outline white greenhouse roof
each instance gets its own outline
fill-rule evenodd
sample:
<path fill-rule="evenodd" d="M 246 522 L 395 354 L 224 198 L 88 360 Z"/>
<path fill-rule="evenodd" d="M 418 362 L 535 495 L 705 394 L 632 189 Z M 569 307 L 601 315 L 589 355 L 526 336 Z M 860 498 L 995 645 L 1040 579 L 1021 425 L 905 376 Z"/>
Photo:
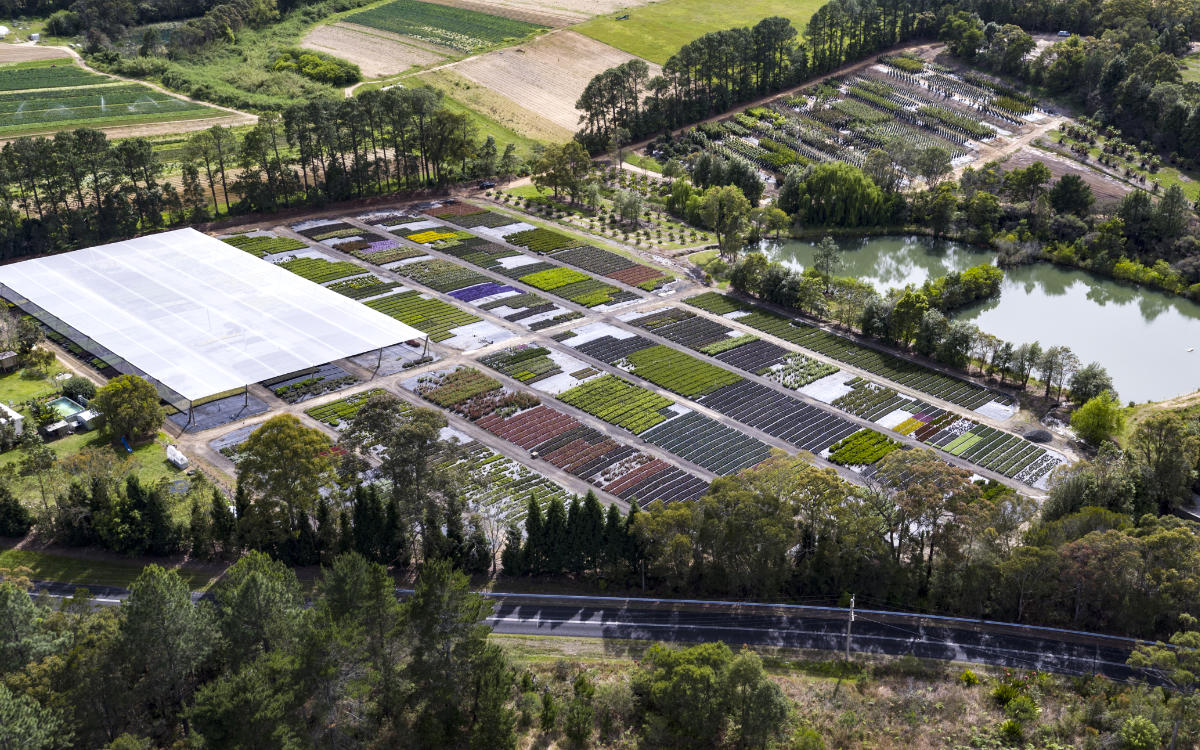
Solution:
<path fill-rule="evenodd" d="M 27 300 L 82 333 L 185 399 L 196 400 L 289 373 L 408 340 L 425 338 L 427 334 L 264 260 L 189 228 L 1 266 L 0 283 L 8 287 L 4 295 L 17 304 Z"/>

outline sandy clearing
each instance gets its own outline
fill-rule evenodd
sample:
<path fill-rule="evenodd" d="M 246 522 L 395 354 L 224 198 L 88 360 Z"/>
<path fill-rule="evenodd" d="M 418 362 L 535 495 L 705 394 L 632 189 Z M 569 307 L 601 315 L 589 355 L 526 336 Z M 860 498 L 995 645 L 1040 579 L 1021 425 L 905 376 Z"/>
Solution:
<path fill-rule="evenodd" d="M 60 47 L 46 47 L 29 44 L 0 44 L 0 63 L 21 62 L 36 60 L 71 57 L 70 53 Z"/>
<path fill-rule="evenodd" d="M 1061 155 L 1032 146 L 1028 146 L 1012 154 L 1004 163 L 1004 169 L 1024 168 L 1039 160 L 1047 166 L 1056 180 L 1067 174 L 1075 174 L 1084 180 L 1091 188 L 1099 204 L 1117 202 L 1126 194 L 1134 189 L 1132 185 Z"/>
<path fill-rule="evenodd" d="M 456 73 L 452 67 L 445 67 L 437 70 L 419 74 L 418 77 L 474 111 L 483 114 L 522 136 L 539 141 L 564 142 L 572 138 L 574 129 L 565 128 L 536 112 L 519 105 L 513 100 L 483 85 Z"/>
<path fill-rule="evenodd" d="M 573 133 L 579 126 L 579 111 L 575 109 L 575 103 L 592 77 L 605 70 L 635 58 L 627 53 L 572 31 L 562 30 L 546 34 L 528 43 L 486 53 L 451 65 L 450 69 L 469 79 L 485 86 L 522 107 L 537 113 Z M 650 76 L 662 72 L 659 66 L 650 63 Z"/>
<path fill-rule="evenodd" d="M 372 78 L 397 74 L 411 67 L 431 64 L 444 58 L 434 52 L 421 48 L 375 33 L 369 33 L 351 25 L 334 24 L 317 26 L 300 43 L 301 48 L 327 53 L 344 59 L 359 66 L 365 77 Z"/>
<path fill-rule="evenodd" d="M 559 27 L 581 22 L 597 15 L 612 13 L 619 10 L 648 4 L 654 0 L 429 0 L 440 4 L 464 8 L 550 26 Z"/>

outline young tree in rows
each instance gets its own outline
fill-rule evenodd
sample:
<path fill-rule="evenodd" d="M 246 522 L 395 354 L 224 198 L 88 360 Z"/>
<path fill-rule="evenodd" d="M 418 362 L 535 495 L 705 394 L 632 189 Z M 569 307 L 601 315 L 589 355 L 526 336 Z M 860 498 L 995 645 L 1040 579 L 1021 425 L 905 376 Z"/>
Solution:
<path fill-rule="evenodd" d="M 1200 438 L 1177 412 L 1164 411 L 1155 413 L 1138 423 L 1129 446 L 1143 468 L 1147 492 L 1161 515 L 1169 513 L 1186 499 L 1196 474 L 1197 462 L 1200 458 Z"/>
<path fill-rule="evenodd" d="M 1112 380 L 1104 367 L 1099 362 L 1092 362 L 1076 371 L 1069 379 L 1069 389 L 1073 400 L 1079 403 L 1084 403 L 1107 391 L 1116 394 Z"/>
<path fill-rule="evenodd" d="M 701 198 L 700 215 L 706 226 L 714 232 L 722 256 L 730 261 L 735 260 L 743 245 L 743 235 L 751 207 L 750 203 L 737 187 L 730 185 L 709 187 Z"/>
<path fill-rule="evenodd" d="M 1077 434 L 1091 444 L 1097 445 L 1121 433 L 1124 428 L 1125 419 L 1123 410 L 1112 392 L 1106 390 L 1087 401 L 1071 415 L 1070 424 Z"/>
<path fill-rule="evenodd" d="M 131 374 L 125 374 L 114 379 L 97 390 L 91 405 L 102 415 L 104 433 L 114 440 L 124 437 L 133 442 L 153 438 L 164 418 L 157 391 L 152 385 L 142 378 Z"/>
<path fill-rule="evenodd" d="M 595 211 L 599 208 L 603 194 L 601 183 L 597 180 L 589 180 L 584 185 L 581 191 L 582 201 L 590 210 Z"/>
<path fill-rule="evenodd" d="M 238 466 L 238 484 L 253 500 L 250 512 L 239 518 L 240 526 L 249 525 L 249 537 L 256 542 L 252 546 L 259 547 L 278 542 L 287 537 L 301 520 L 311 514 L 319 497 L 319 491 L 331 478 L 330 441 L 322 432 L 305 426 L 292 414 L 280 414 L 266 421 L 252 433 L 243 445 L 243 456 Z"/>

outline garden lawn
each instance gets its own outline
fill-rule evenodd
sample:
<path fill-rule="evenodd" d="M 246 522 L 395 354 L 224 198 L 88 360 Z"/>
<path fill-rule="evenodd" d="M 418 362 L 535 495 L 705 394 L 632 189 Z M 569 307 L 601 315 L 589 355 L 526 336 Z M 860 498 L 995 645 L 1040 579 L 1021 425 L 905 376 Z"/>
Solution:
<path fill-rule="evenodd" d="M 799 0 L 795 2 L 780 0 L 748 0 L 738 3 L 731 3 L 720 0 L 666 0 L 629 10 L 627 20 L 616 20 L 622 13 L 614 13 L 592 19 L 574 27 L 574 30 L 634 55 L 662 64 L 685 44 L 708 32 L 743 26 L 751 27 L 763 18 L 777 16 L 789 18 L 796 29 L 802 33 L 811 15 L 823 4 L 823 0 Z"/>
<path fill-rule="evenodd" d="M 24 370 L 19 370 L 11 373 L 0 375 L 0 401 L 13 404 L 19 411 L 22 403 L 39 396 L 56 393 L 59 389 L 51 379 L 55 373 L 63 371 L 57 360 L 49 373 L 50 378 L 31 378 L 23 376 Z"/>
<path fill-rule="evenodd" d="M 103 585 L 127 588 L 145 567 L 145 563 L 134 560 L 94 560 L 33 550 L 1 549 L 0 554 L 0 568 L 28 567 L 32 572 L 31 577 L 35 579 L 90 585 Z M 214 578 L 212 572 L 196 570 L 177 566 L 177 571 L 193 590 L 206 590 Z"/>
<path fill-rule="evenodd" d="M 133 471 L 144 483 L 153 484 L 164 478 L 175 479 L 182 473 L 167 462 L 165 446 L 156 441 L 135 448 L 132 454 L 128 454 L 120 444 L 114 445 L 100 435 L 98 431 L 78 433 L 47 443 L 60 459 L 76 454 L 89 446 L 110 450 L 115 461 L 131 455 L 133 461 Z M 18 478 L 13 480 L 13 489 L 19 498 L 28 502 L 36 498 L 40 502 L 36 480 L 32 478 Z M 22 453 L 18 448 L 0 454 L 0 472 L 19 463 Z M 158 440 L 167 440 L 168 436 L 164 433 L 158 433 Z"/>

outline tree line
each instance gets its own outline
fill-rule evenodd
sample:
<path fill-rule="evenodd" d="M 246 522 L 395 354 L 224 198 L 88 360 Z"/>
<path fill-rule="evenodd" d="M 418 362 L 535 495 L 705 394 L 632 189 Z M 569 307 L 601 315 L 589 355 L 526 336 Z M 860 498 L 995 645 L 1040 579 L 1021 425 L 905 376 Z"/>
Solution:
<path fill-rule="evenodd" d="M 854 485 L 798 456 L 779 455 L 736 476 L 716 479 L 706 495 L 692 503 L 654 504 L 621 520 L 611 509 L 608 524 L 592 523 L 592 533 L 575 531 L 559 508 L 526 517 L 524 539 L 513 531 L 505 551 L 504 575 L 570 575 L 584 581 L 645 585 L 656 591 L 763 599 L 844 601 L 854 592 L 860 604 L 1155 637 L 1169 633 L 1200 603 L 1200 580 L 1193 571 L 1200 554 L 1200 525 L 1162 514 L 1186 497 L 1200 459 L 1200 424 L 1166 413 L 1138 426 L 1126 451 L 1110 446 L 1094 461 L 1080 463 L 1055 478 L 1044 509 L 998 483 L 972 482 L 968 471 L 952 467 L 925 450 L 894 451 L 878 463 L 865 486 Z"/>
<path fill-rule="evenodd" d="M 0 616 L 7 633 L 0 649 L 0 744 L 30 750 L 82 747 L 130 750 L 183 746 L 223 748 L 392 747 L 477 750 L 515 749 L 521 737 L 532 734 L 576 748 L 633 736 L 657 746 L 736 748 L 764 745 L 783 736 L 793 722 L 792 707 L 757 655 L 716 643 L 681 650 L 654 644 L 626 680 L 597 685 L 597 671 L 560 662 L 551 675 L 517 666 L 500 645 L 488 639 L 491 603 L 468 588 L 468 579 L 443 561 L 424 564 L 409 596 L 401 602 L 386 568 L 353 553 L 339 555 L 323 568 L 314 593 L 308 598 L 293 570 L 261 553 L 249 552 L 227 569 L 205 600 L 194 603 L 188 582 L 176 572 L 150 565 L 133 582 L 127 599 L 118 607 L 93 607 L 84 588 L 57 607 L 30 597 L 22 570 L 0 571 Z M 694 693 L 698 673 L 707 687 L 702 696 Z"/>
<path fill-rule="evenodd" d="M 1153 57 L 1160 46 L 1169 54 L 1182 54 L 1196 27 L 1196 9 L 1181 5 L 1159 5 L 1147 16 L 1142 6 L 1093 0 L 1059 0 L 1055 2 L 964 0 L 954 3 L 832 0 L 816 10 L 801 37 L 785 18 L 766 18 L 751 28 L 736 28 L 707 33 L 685 45 L 663 65 L 662 74 L 650 78 L 648 68 L 637 60 L 625 63 L 595 76 L 575 105 L 583 114 L 578 138 L 593 151 L 605 149 L 611 140 L 634 140 L 720 113 L 741 102 L 774 92 L 905 42 L 942 36 L 955 49 L 965 50 L 971 60 L 983 45 L 994 41 L 998 49 L 984 58 L 1010 68 L 1023 57 L 1025 39 L 1000 30 L 1014 24 L 1042 31 L 1069 30 L 1085 34 L 1117 29 L 1121 35 L 1104 42 L 1072 40 L 1051 46 L 1029 65 L 1031 81 L 1047 80 L 1050 90 L 1088 99 L 1091 107 L 1101 100 L 1111 111 L 1114 98 L 1124 119 L 1145 119 L 1145 105 L 1180 99 L 1183 91 L 1159 91 L 1152 101 L 1149 94 L 1160 81 L 1179 81 L 1178 64 Z M 1170 116 L 1187 120 L 1193 109 L 1189 103 Z M 1081 80 L 1096 82 L 1093 89 L 1074 85 Z M 1150 132 L 1145 122 L 1139 122 L 1142 132 Z"/>
<path fill-rule="evenodd" d="M 0 148 L 0 259 L 89 246 L 147 231 L 205 221 L 223 213 L 269 211 L 446 184 L 454 180 L 516 172 L 522 164 L 511 143 L 502 148 L 490 136 L 481 140 L 467 118 L 444 107 L 440 94 L 428 88 L 372 91 L 351 99 L 298 103 L 280 115 L 268 114 L 242 135 L 220 125 L 193 134 L 186 142 L 179 179 L 168 176 L 150 141 L 139 137 L 110 142 L 103 132 L 85 128 L 61 132 L 52 137 L 21 137 Z"/>

